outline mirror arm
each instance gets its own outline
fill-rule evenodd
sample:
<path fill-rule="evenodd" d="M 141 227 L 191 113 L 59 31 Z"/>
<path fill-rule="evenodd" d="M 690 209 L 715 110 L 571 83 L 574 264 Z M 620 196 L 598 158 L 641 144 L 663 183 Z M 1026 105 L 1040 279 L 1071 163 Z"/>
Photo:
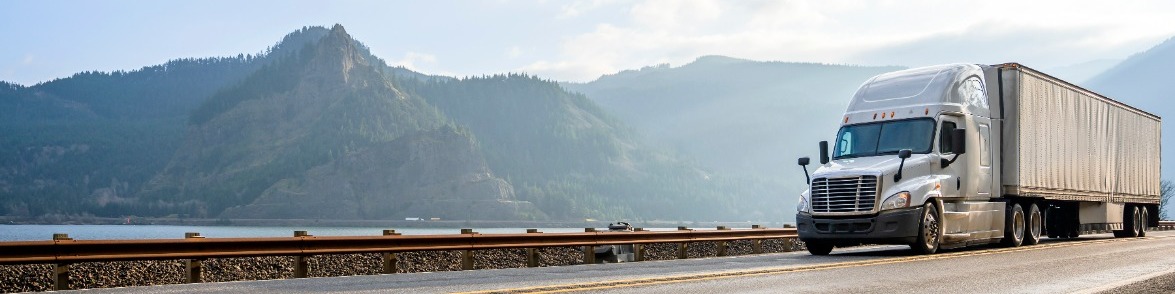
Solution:
<path fill-rule="evenodd" d="M 803 168 L 805 174 L 806 182 L 809 185 L 811 185 L 811 179 L 809 174 L 806 168 L 806 165 L 801 167 Z"/>
<path fill-rule="evenodd" d="M 949 160 L 944 158 L 940 159 L 940 164 L 942 168 L 945 168 L 954 163 L 958 158 L 960 154 L 956 153 L 955 153 L 953 157 Z"/>
<path fill-rule="evenodd" d="M 894 178 L 894 183 L 899 182 L 902 178 L 902 172 L 904 168 L 904 164 L 905 158 L 901 158 L 901 159 L 898 171 L 895 173 Z"/>

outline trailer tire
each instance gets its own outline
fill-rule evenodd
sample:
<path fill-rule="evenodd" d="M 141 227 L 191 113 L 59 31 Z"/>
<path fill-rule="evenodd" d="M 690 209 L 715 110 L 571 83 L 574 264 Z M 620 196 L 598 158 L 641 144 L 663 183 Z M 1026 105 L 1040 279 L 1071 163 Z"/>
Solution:
<path fill-rule="evenodd" d="M 1145 237 L 1149 224 L 1149 212 L 1145 206 L 1140 209 L 1140 213 L 1139 230 L 1138 237 Z"/>
<path fill-rule="evenodd" d="M 919 225 L 918 237 L 914 243 L 910 244 L 911 249 L 920 254 L 934 254 L 940 246 L 943 229 L 941 223 L 940 215 L 937 208 L 933 202 L 928 201 L 924 206 L 923 213 Z"/>
<path fill-rule="evenodd" d="M 1140 215 L 1139 208 L 1136 206 L 1129 210 L 1133 212 L 1132 213 L 1129 232 L 1128 230 L 1129 237 L 1140 237 L 1140 226 L 1141 228 L 1140 219 Z"/>
<path fill-rule="evenodd" d="M 1042 226 L 1043 222 L 1041 212 L 1037 204 L 1033 203 L 1034 204 L 1029 204 L 1029 208 L 1026 217 L 1026 221 L 1025 232 L 1023 241 L 1023 245 L 1037 245 L 1040 241 Z"/>
<path fill-rule="evenodd" d="M 1127 238 L 1138 237 L 1139 235 L 1138 222 L 1139 224 L 1139 211 L 1137 206 L 1128 205 L 1125 211 L 1125 215 L 1123 216 L 1123 220 L 1124 224 L 1121 233 L 1115 232 L 1115 237 L 1123 238 Z"/>
<path fill-rule="evenodd" d="M 834 246 L 828 243 L 823 243 L 808 241 L 810 242 L 805 242 L 805 246 L 810 254 L 815 255 L 821 256 L 830 254 Z"/>
<path fill-rule="evenodd" d="M 1025 218 L 1023 209 L 1018 203 L 1009 203 L 1008 212 L 1006 213 L 1005 226 L 1005 235 L 1001 242 L 1004 246 L 1011 247 L 1017 247 L 1023 244 L 1025 232 Z"/>

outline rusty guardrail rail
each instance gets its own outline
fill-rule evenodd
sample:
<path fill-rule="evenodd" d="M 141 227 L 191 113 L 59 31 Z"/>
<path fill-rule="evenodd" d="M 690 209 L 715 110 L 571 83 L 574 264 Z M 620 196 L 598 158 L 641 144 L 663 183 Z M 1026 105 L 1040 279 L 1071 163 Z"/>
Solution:
<path fill-rule="evenodd" d="M 753 253 L 762 253 L 761 240 L 770 239 L 796 238 L 795 228 L 771 229 L 755 226 L 751 229 L 732 230 L 722 226 L 715 230 L 696 230 L 680 227 L 675 231 L 656 231 L 606 232 L 588 228 L 582 233 L 542 233 L 532 229 L 520 234 L 480 234 L 464 228 L 461 234 L 429 235 L 401 235 L 392 230 L 384 230 L 383 236 L 312 236 L 303 231 L 294 231 L 294 237 L 239 238 L 205 238 L 196 233 L 189 233 L 182 239 L 106 240 L 74 240 L 63 234 L 55 234 L 52 241 L 30 241 L 0 242 L 0 264 L 56 264 L 55 289 L 67 289 L 70 263 L 139 260 L 184 260 L 187 266 L 186 280 L 190 283 L 201 282 L 201 260 L 212 258 L 275 256 L 294 256 L 295 278 L 307 277 L 306 256 L 330 254 L 383 253 L 384 273 L 396 273 L 396 252 L 456 250 L 462 251 L 462 269 L 473 269 L 473 251 L 491 249 L 527 249 L 527 266 L 538 266 L 536 248 L 583 246 L 584 263 L 594 263 L 594 246 L 629 244 L 636 244 L 637 261 L 644 260 L 641 245 L 655 243 L 678 243 L 678 258 L 685 258 L 688 242 L 719 242 L 719 256 L 725 255 L 728 241 L 753 240 Z"/>

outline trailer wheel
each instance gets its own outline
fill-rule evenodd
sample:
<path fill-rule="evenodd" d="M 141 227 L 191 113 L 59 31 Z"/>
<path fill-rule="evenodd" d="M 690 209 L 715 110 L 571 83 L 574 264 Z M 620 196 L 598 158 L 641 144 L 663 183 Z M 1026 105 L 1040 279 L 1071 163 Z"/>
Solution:
<path fill-rule="evenodd" d="M 1149 212 L 1144 206 L 1140 210 L 1140 215 L 1138 225 L 1139 223 L 1138 237 L 1145 237 L 1149 224 Z"/>
<path fill-rule="evenodd" d="M 1068 238 L 1078 238 L 1080 235 L 1080 228 L 1081 230 L 1080 223 L 1077 221 L 1072 221 L 1069 225 L 1068 232 Z"/>
<path fill-rule="evenodd" d="M 933 202 L 928 202 L 924 207 L 922 216 L 919 227 L 919 233 L 917 239 L 910 247 L 919 254 L 932 254 L 936 252 L 941 242 L 942 228 L 939 214 L 937 208 Z"/>
<path fill-rule="evenodd" d="M 1123 218 L 1124 222 L 1123 230 L 1119 233 L 1115 232 L 1115 237 L 1123 237 L 1127 238 L 1139 236 L 1139 217 L 1140 215 L 1138 207 L 1132 205 L 1127 207 L 1125 211 L 1126 213 Z"/>
<path fill-rule="evenodd" d="M 814 242 L 808 241 L 810 242 L 805 242 L 806 247 L 810 254 L 815 255 L 821 256 L 830 254 L 834 246 L 828 243 L 822 243 Z"/>
<path fill-rule="evenodd" d="M 1042 224 L 1043 223 L 1040 208 L 1034 203 L 1029 205 L 1026 222 L 1025 234 L 1024 235 L 1023 245 L 1035 245 L 1039 243 L 1041 234 Z"/>
<path fill-rule="evenodd" d="M 1011 203 L 1006 214 L 1005 227 L 1005 235 L 1002 241 L 1002 245 L 1009 247 L 1018 247 L 1023 243 L 1025 234 L 1025 216 L 1022 208 L 1019 204 Z"/>

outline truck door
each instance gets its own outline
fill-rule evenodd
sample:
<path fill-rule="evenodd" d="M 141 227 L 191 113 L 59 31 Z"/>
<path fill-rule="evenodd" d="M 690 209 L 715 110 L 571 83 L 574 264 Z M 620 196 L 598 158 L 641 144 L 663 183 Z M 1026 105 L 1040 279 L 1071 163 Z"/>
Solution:
<path fill-rule="evenodd" d="M 968 149 L 966 153 L 962 155 L 952 164 L 943 169 L 943 174 L 951 177 L 942 183 L 942 194 L 947 197 L 960 197 L 970 200 L 985 200 L 991 198 L 992 169 L 989 136 L 990 128 L 987 121 L 973 121 L 970 125 L 964 117 L 955 115 L 941 115 L 940 122 L 938 140 L 939 155 L 944 159 L 950 160 L 956 156 L 949 143 L 954 129 L 962 127 L 966 129 Z M 937 164 L 941 169 L 941 163 Z"/>
<path fill-rule="evenodd" d="M 974 176 L 975 180 L 976 194 L 978 198 L 991 198 L 992 180 L 993 180 L 992 171 L 992 160 L 990 134 L 990 119 L 976 118 L 976 126 L 974 135 L 969 134 L 972 138 L 976 138 L 971 145 L 976 147 L 977 155 L 970 158 L 978 158 L 977 168 L 973 169 L 978 173 Z"/>

